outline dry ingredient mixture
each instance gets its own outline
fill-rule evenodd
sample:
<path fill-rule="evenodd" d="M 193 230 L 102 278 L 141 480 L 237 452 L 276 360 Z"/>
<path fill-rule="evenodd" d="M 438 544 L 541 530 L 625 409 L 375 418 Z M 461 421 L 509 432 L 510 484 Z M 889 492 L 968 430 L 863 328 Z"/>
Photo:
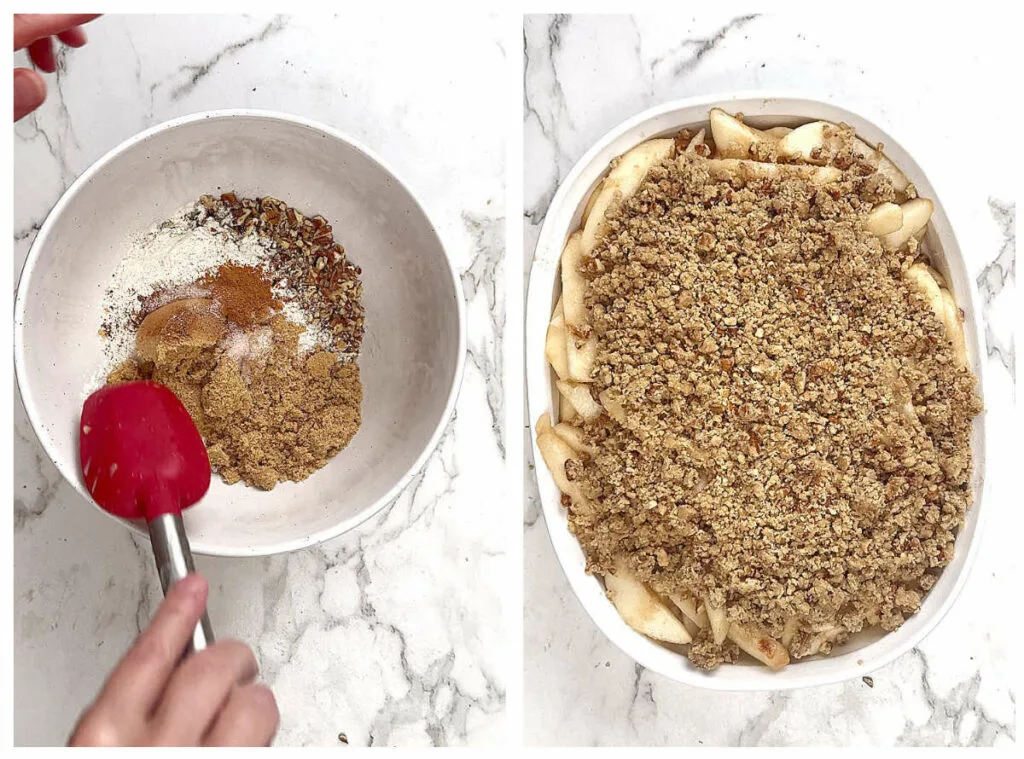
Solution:
<path fill-rule="evenodd" d="M 926 303 L 901 281 L 901 272 L 921 254 L 912 241 L 910 254 L 887 253 L 861 225 L 872 204 L 893 199 L 892 185 L 870 167 L 841 151 L 831 163 L 844 170 L 842 182 L 819 188 L 799 179 L 715 181 L 703 157 L 687 153 L 652 170 L 640 191 L 608 217 L 607 234 L 584 264 L 590 322 L 600 344 L 593 392 L 608 389 L 627 411 L 624 425 L 603 416 L 583 431 L 596 452 L 566 473 L 581 483 L 589 503 L 570 504 L 570 525 L 587 554 L 590 571 L 608 572 L 622 555 L 645 583 L 661 594 L 706 598 L 727 608 L 730 618 L 781 638 L 787 620 L 800 617 L 803 626 L 789 649 L 799 657 L 816 630 L 841 626 L 840 641 L 869 623 L 895 630 L 915 610 L 953 554 L 954 539 L 970 503 L 970 423 L 981 407 L 970 370 L 959 368 L 941 325 Z M 688 652 L 698 666 L 713 667 L 738 655 L 734 643 L 718 645 L 702 634 Z"/>
<path fill-rule="evenodd" d="M 216 198 L 208 195 L 200 197 L 200 205 L 207 215 L 244 238 L 254 233 L 270 247 L 272 254 L 266 265 L 277 291 L 290 296 L 288 300 L 295 305 L 316 325 L 324 348 L 352 357 L 357 355 L 364 331 L 364 312 L 361 304 L 362 286 L 359 277 L 362 271 L 347 259 L 344 248 L 334 241 L 332 226 L 320 215 L 309 218 L 275 198 L 239 199 L 231 192 Z"/>
<path fill-rule="evenodd" d="M 106 317 L 101 333 L 107 338 L 104 380 L 110 384 L 148 378 L 166 385 L 180 397 L 205 440 L 212 466 L 229 485 L 240 480 L 262 489 L 271 489 L 280 481 L 299 481 L 311 475 L 348 444 L 359 428 L 362 391 L 356 362 L 364 328 L 359 269 L 349 262 L 324 217 L 308 218 L 274 198 L 241 199 L 228 192 L 216 199 L 208 195 L 133 243 L 105 297 Z"/>

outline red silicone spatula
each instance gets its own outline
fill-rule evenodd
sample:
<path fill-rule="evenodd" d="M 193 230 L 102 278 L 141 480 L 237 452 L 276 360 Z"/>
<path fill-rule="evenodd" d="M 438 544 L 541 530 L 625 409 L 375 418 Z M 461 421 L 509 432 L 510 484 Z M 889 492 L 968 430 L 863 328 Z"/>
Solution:
<path fill-rule="evenodd" d="M 80 461 L 86 486 L 98 505 L 117 517 L 146 520 L 164 593 L 195 568 L 180 512 L 202 499 L 209 486 L 211 471 L 205 447 L 196 426 L 180 400 L 165 386 L 152 382 L 132 382 L 100 389 L 86 400 L 82 413 L 80 431 Z M 192 651 L 200 650 L 213 642 L 212 628 L 205 613 L 193 636 Z"/>

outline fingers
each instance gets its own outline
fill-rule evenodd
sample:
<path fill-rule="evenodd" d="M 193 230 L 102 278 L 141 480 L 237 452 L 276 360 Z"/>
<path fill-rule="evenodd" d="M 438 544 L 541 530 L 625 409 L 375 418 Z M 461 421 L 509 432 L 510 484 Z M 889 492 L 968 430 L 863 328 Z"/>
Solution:
<path fill-rule="evenodd" d="M 25 68 L 14 68 L 13 91 L 14 109 L 13 117 L 16 122 L 42 105 L 46 95 L 46 85 L 43 79 L 37 73 Z"/>
<path fill-rule="evenodd" d="M 244 644 L 237 641 L 223 641 L 193 655 L 183 662 L 170 680 L 153 720 L 154 742 L 158 745 L 198 745 L 215 720 L 236 686 L 249 684 L 257 676 L 258 668 L 253 652 Z"/>
<path fill-rule="evenodd" d="M 44 37 L 61 34 L 97 18 L 99 14 L 14 14 L 13 22 L 14 30 L 14 50 L 19 50 Z"/>
<path fill-rule="evenodd" d="M 138 712 L 145 716 L 155 707 L 171 675 L 182 656 L 206 605 L 208 589 L 205 579 L 198 575 L 190 575 L 174 585 L 160 606 L 153 620 L 114 670 L 97 699 L 97 708 L 110 709 L 113 713 Z"/>
<path fill-rule="evenodd" d="M 181 658 L 206 605 L 208 585 L 199 575 L 190 575 L 172 588 L 151 622 L 114 671 L 96 700 L 83 716 L 71 739 L 71 745 L 114 746 L 197 746 L 204 742 L 214 745 L 267 746 L 277 730 L 279 715 L 274 697 L 266 687 L 253 682 L 259 671 L 254 654 L 246 645 L 236 641 L 219 642 L 186 658 Z"/>
<path fill-rule="evenodd" d="M 38 68 L 47 73 L 54 73 L 56 70 L 56 62 L 53 45 L 53 41 L 51 37 L 45 37 L 31 43 L 28 48 L 29 57 Z"/>
<path fill-rule="evenodd" d="M 261 684 L 253 683 L 247 685 L 237 686 L 231 691 L 227 702 L 203 741 L 203 746 L 228 746 L 241 747 L 268 746 L 277 730 L 280 717 L 275 698 L 269 688 Z"/>
<path fill-rule="evenodd" d="M 29 57 L 38 69 L 47 73 L 54 73 L 56 69 L 53 36 L 56 35 L 61 42 L 72 47 L 80 47 L 86 43 L 87 35 L 79 26 L 94 19 L 100 14 L 14 14 L 14 51 L 27 47 Z M 14 76 L 14 120 L 18 121 L 41 105 L 46 95 L 46 86 L 41 78 L 25 69 L 16 69 Z"/>
<path fill-rule="evenodd" d="M 88 40 L 85 30 L 80 27 L 75 27 L 64 32 L 61 32 L 57 35 L 59 40 L 66 45 L 77 48 L 85 45 Z"/>

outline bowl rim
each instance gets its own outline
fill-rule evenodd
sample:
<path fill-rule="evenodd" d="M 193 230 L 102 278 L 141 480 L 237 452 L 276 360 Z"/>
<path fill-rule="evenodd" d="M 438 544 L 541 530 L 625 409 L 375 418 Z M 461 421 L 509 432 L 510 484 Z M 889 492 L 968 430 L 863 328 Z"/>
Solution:
<path fill-rule="evenodd" d="M 221 557 L 256 557 L 292 552 L 328 541 L 352 530 L 378 513 L 397 498 L 432 455 L 452 418 L 464 376 L 467 335 L 465 295 L 460 276 L 436 226 L 412 189 L 378 154 L 360 142 L 324 123 L 288 113 L 263 109 L 229 108 L 200 111 L 164 121 L 130 136 L 106 152 L 76 178 L 49 212 L 34 239 L 20 274 L 14 309 L 14 345 L 15 373 L 20 394 L 34 434 L 50 460 L 67 483 L 85 500 L 101 513 L 139 535 L 149 537 L 143 524 L 115 517 L 99 507 L 81 486 L 74 473 L 57 459 L 52 436 L 42 433 L 40 414 L 25 368 L 24 320 L 28 286 L 46 240 L 57 220 L 71 201 L 91 179 L 122 153 L 157 134 L 209 119 L 227 120 L 241 117 L 280 122 L 317 131 L 345 144 L 373 162 L 403 188 L 425 220 L 441 247 L 451 280 L 456 303 L 458 344 L 456 360 L 444 408 L 425 446 L 410 466 L 385 494 L 356 514 L 332 526 L 303 537 L 246 549 L 201 541 L 193 542 L 190 547 L 194 554 Z"/>
<path fill-rule="evenodd" d="M 639 112 L 612 127 L 589 148 L 563 178 L 546 211 L 532 258 L 525 313 L 527 408 L 534 462 L 543 461 L 536 443 L 535 418 L 552 407 L 551 376 L 543 351 L 562 247 L 575 222 L 577 210 L 587 192 L 577 197 L 582 177 L 590 177 L 590 190 L 607 171 L 609 159 L 663 132 L 665 128 L 644 131 L 645 126 L 671 114 L 688 109 L 707 108 L 778 105 L 778 118 L 814 119 L 785 112 L 786 107 L 796 104 L 844 115 L 860 130 L 866 127 L 884 137 L 883 141 L 903 151 L 932 187 L 937 213 L 946 223 L 941 242 L 944 255 L 967 272 L 961 249 L 937 191 L 904 142 L 895 139 L 869 116 L 801 92 L 781 91 L 734 91 L 689 97 L 665 102 Z M 726 679 L 689 667 L 668 670 L 657 652 L 674 653 L 625 626 L 602 592 L 603 605 L 596 598 L 594 587 L 600 580 L 578 569 L 578 544 L 565 527 L 559 498 L 554 498 L 555 484 L 545 466 L 534 466 L 547 533 L 559 564 L 573 592 L 593 623 L 614 645 L 640 665 L 685 685 L 716 691 L 781 691 L 836 683 L 859 677 L 886 665 L 915 647 L 941 622 L 959 596 L 977 556 L 988 509 L 981 508 L 989 487 L 986 465 L 988 427 L 983 412 L 976 418 L 975 485 L 974 524 L 963 565 L 944 599 L 920 621 L 920 626 L 884 651 L 870 656 L 868 649 L 900 631 L 889 633 L 861 648 L 833 657 L 792 663 L 782 671 L 766 675 L 767 667 L 737 665 Z M 975 283 L 967 273 L 964 294 L 971 305 L 972 325 L 979 350 L 972 356 L 979 397 L 984 401 L 984 370 L 985 340 Z M 826 671 L 800 672 L 801 665 L 828 661 L 834 665 Z M 847 657 L 860 663 L 844 666 L 839 657 Z M 600 161 L 613 146 L 612 154 Z"/>

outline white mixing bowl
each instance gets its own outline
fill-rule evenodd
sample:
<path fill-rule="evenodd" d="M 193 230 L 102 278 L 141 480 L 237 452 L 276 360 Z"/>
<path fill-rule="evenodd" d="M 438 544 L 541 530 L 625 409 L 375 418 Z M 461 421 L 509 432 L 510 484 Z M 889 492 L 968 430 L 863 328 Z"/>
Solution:
<path fill-rule="evenodd" d="M 869 144 L 884 143 L 886 154 L 907 174 L 922 196 L 932 199 L 936 207 L 924 240 L 938 269 L 944 274 L 964 315 L 967 348 L 981 393 L 983 336 L 976 294 L 942 203 L 918 164 L 893 138 L 863 117 L 827 103 L 801 98 L 746 93 L 677 101 L 646 111 L 614 128 L 577 162 L 552 200 L 538 242 L 530 278 L 527 308 L 527 377 L 530 420 L 533 424 L 545 411 L 554 414 L 554 379 L 544 355 L 544 343 L 551 312 L 560 292 L 559 259 L 567 236 L 578 227 L 587 198 L 608 169 L 609 161 L 647 139 L 675 134 L 683 127 L 705 126 L 711 106 L 743 114 L 747 123 L 756 127 L 793 126 L 819 119 L 850 124 Z M 777 673 L 752 662 L 724 665 L 710 672 L 700 671 L 682 656 L 633 631 L 624 623 L 607 598 L 601 580 L 585 573 L 585 556 L 568 527 L 559 492 L 545 466 L 536 466 L 545 521 L 557 556 L 571 586 L 591 618 L 611 641 L 643 666 L 688 685 L 720 690 L 781 690 L 836 682 L 862 676 L 884 665 L 917 645 L 948 611 L 964 583 L 979 546 L 977 538 L 985 512 L 981 498 L 985 478 L 984 415 L 976 418 L 973 437 L 974 471 L 974 503 L 956 543 L 956 554 L 924 601 L 920 610 L 897 631 L 885 635 L 876 629 L 859 634 L 828 656 L 797 660 Z M 534 436 L 534 459 L 542 462 Z"/>
<path fill-rule="evenodd" d="M 16 300 L 15 355 L 18 380 L 28 415 L 44 448 L 65 478 L 91 503 L 79 471 L 77 437 L 83 392 L 101 362 L 101 300 L 128 240 L 203 194 L 232 190 L 240 196 L 272 195 L 307 213 L 325 215 L 353 262 L 362 268 L 367 328 L 359 361 L 363 386 L 362 426 L 350 445 L 310 478 L 300 483 L 282 483 L 269 493 L 215 479 L 205 499 L 186 512 L 186 524 L 195 553 L 228 556 L 260 555 L 294 550 L 332 538 L 358 525 L 398 495 L 435 447 L 452 412 L 461 379 L 465 352 L 464 300 L 459 280 L 428 217 L 407 188 L 369 151 L 326 126 L 272 112 L 235 110 L 203 113 L 167 122 L 125 141 L 88 169 L 60 199 L 36 237 L 23 271 Z M 142 532 L 144 525 L 124 523 Z"/>

